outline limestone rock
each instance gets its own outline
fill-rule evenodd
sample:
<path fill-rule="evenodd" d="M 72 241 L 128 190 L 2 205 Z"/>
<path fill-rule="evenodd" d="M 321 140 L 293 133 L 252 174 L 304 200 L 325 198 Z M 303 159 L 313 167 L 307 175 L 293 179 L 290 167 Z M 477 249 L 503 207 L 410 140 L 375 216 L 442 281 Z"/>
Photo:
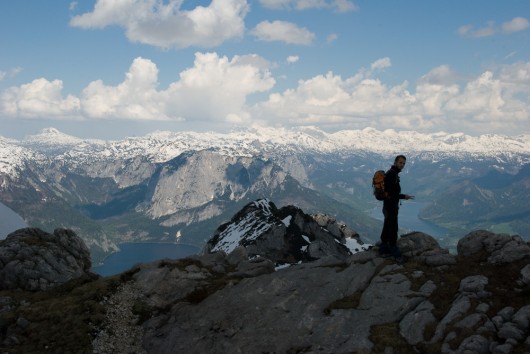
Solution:
<path fill-rule="evenodd" d="M 0 289 L 20 289 L 33 291 L 45 290 L 90 273 L 91 263 L 89 251 L 82 239 L 77 236 L 73 231 L 65 229 L 56 229 L 52 235 L 36 228 L 23 228 L 8 235 L 5 240 L 0 241 Z"/>
<path fill-rule="evenodd" d="M 495 234 L 488 231 L 478 230 L 470 233 L 460 240 L 459 241 L 457 247 L 458 254 L 464 256 L 472 255 L 484 251 L 488 253 L 487 261 L 490 263 L 509 263 L 523 258 L 530 255 L 530 248 L 527 243 L 518 236 L 510 236 L 502 234 Z"/>

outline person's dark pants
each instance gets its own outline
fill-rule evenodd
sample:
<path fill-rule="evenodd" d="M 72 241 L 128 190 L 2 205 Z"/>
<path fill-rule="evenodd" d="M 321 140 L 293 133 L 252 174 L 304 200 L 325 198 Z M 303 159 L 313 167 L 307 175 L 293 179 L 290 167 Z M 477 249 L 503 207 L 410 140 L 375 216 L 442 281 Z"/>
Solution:
<path fill-rule="evenodd" d="M 385 201 L 383 207 L 384 222 L 383 227 L 381 234 L 381 247 L 382 253 L 387 253 L 394 254 L 398 255 L 399 251 L 397 248 L 398 228 L 398 218 L 399 204 L 389 201 Z"/>

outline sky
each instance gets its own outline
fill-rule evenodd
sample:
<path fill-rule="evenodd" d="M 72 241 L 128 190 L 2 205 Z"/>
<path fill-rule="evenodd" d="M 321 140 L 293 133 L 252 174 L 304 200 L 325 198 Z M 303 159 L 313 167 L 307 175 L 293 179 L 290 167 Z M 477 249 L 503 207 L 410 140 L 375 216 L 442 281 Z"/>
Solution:
<path fill-rule="evenodd" d="M 120 0 L 2 0 L 0 7 L 0 136 L 19 139 L 48 127 L 54 127 L 65 133 L 84 138 L 119 139 L 129 136 L 140 136 L 159 130 L 182 131 L 228 131 L 238 127 L 284 127 L 313 126 L 328 132 L 371 127 L 380 130 L 462 133 L 471 135 L 498 134 L 513 136 L 530 133 L 530 0 L 449 0 L 443 1 L 411 0 Z"/>

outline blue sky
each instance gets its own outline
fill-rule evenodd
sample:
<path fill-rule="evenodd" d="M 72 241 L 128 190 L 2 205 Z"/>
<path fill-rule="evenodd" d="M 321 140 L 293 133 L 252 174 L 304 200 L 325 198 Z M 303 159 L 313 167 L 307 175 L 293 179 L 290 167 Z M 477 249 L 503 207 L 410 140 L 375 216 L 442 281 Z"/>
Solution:
<path fill-rule="evenodd" d="M 225 131 L 237 126 L 315 126 L 327 131 L 372 127 L 381 130 L 463 133 L 474 135 L 495 133 L 509 135 L 530 134 L 530 0 L 489 1 L 301 0 L 223 0 L 203 1 L 119 0 L 75 1 L 8 0 L 0 3 L 0 136 L 18 138 L 49 126 L 79 137 L 114 139 L 162 130 Z"/>

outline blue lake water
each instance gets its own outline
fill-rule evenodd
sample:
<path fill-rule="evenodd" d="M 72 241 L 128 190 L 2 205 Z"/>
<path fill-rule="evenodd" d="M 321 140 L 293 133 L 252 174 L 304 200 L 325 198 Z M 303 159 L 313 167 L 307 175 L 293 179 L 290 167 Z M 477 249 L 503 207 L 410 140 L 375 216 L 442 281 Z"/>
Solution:
<path fill-rule="evenodd" d="M 442 238 L 448 235 L 450 231 L 427 221 L 419 219 L 418 215 L 422 208 L 428 204 L 410 200 L 408 201 L 403 201 L 399 211 L 399 228 L 409 232 L 414 231 L 419 231 L 425 233 L 438 239 Z M 380 220 L 384 219 L 382 212 L 382 203 L 372 210 L 370 216 L 376 219 Z"/>
<path fill-rule="evenodd" d="M 27 225 L 20 215 L 16 213 L 4 204 L 0 203 L 0 239 L 4 239 L 10 233 L 21 228 L 27 227 Z"/>
<path fill-rule="evenodd" d="M 171 259 L 181 259 L 199 252 L 199 248 L 194 246 L 181 244 L 165 243 L 125 243 L 119 245 L 120 251 L 112 254 L 105 259 L 103 264 L 92 269 L 96 273 L 103 276 L 108 276 L 117 274 L 128 270 L 138 263 L 146 263 L 166 258 Z"/>

